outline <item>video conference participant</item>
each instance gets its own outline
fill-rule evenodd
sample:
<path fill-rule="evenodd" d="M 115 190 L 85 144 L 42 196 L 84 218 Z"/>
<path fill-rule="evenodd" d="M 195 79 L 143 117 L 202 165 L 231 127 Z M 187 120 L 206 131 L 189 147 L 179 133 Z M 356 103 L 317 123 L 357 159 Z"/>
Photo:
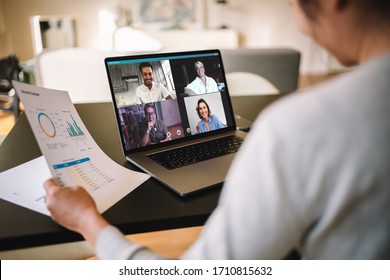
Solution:
<path fill-rule="evenodd" d="M 218 129 L 223 128 L 225 127 L 216 115 L 212 115 L 211 112 L 210 108 L 207 102 L 203 99 L 199 99 L 197 103 L 197 105 L 196 110 L 201 121 L 198 122 L 196 127 L 197 133 L 197 134 L 206 132 Z"/>
<path fill-rule="evenodd" d="M 140 146 L 143 147 L 152 144 L 154 144 L 171 140 L 170 136 L 169 136 L 167 127 L 161 119 L 157 119 L 156 112 L 154 105 L 150 104 L 146 104 L 144 107 L 145 116 L 146 118 L 146 122 L 144 125 L 145 133 L 144 131 L 143 135 L 140 140 Z"/>
<path fill-rule="evenodd" d="M 138 104 L 154 102 L 158 101 L 173 99 L 173 97 L 165 87 L 165 86 L 160 83 L 153 81 L 153 65 L 149 62 L 142 62 L 139 66 L 139 70 L 143 79 L 143 84 L 137 87 L 136 92 L 136 101 Z"/>
<path fill-rule="evenodd" d="M 219 91 L 218 86 L 214 79 L 210 77 L 206 76 L 204 64 L 200 61 L 195 61 L 194 66 L 197 76 L 191 83 L 186 86 L 185 91 L 187 93 L 203 94 L 208 93 L 217 92 Z"/>

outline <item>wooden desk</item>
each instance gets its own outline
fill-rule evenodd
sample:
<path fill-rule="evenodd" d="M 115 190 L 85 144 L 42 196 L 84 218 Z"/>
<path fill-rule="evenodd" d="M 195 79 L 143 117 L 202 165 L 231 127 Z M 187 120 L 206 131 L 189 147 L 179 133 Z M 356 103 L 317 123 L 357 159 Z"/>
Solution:
<path fill-rule="evenodd" d="M 220 194 L 221 186 L 206 190 L 188 197 L 180 197 L 157 181 L 151 178 L 104 213 L 104 217 L 111 223 L 127 234 L 146 232 L 203 225 L 216 206 Z M 49 217 L 0 199 L 0 251 L 57 244 L 83 240 L 81 236 L 57 225 Z M 76 108 L 89 131 L 102 150 L 116 162 L 133 170 L 138 169 L 126 161 L 121 151 L 119 139 L 116 129 L 113 109 L 110 103 L 94 103 L 92 104 L 77 104 Z M 0 172 L 26 162 L 40 156 L 41 153 L 25 116 L 22 115 L 0 147 Z M 240 107 L 233 101 L 233 107 Z M 262 110 L 258 106 L 256 110 Z M 246 125 L 251 122 L 245 121 Z"/>

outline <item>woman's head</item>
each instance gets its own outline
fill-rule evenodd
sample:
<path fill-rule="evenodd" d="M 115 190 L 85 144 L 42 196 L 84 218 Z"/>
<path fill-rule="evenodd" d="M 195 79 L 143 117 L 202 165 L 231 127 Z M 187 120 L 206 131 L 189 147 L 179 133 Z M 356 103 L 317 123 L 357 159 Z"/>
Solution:
<path fill-rule="evenodd" d="M 197 105 L 196 110 L 200 119 L 204 119 L 209 117 L 211 114 L 209 107 L 209 106 L 205 100 L 203 99 L 199 99 L 197 103 Z"/>
<path fill-rule="evenodd" d="M 375 17 L 376 19 L 389 21 L 390 7 L 390 1 L 386 0 L 337 0 L 333 1 L 338 8 L 343 8 L 350 5 L 354 7 L 357 11 L 361 12 L 363 16 Z M 321 2 L 326 1 L 332 2 L 328 0 L 292 0 L 293 2 L 297 2 L 307 17 L 312 20 L 315 20 L 318 10 L 321 6 Z"/>
<path fill-rule="evenodd" d="M 201 77 L 205 75 L 205 71 L 204 64 L 200 61 L 196 61 L 194 64 L 194 68 L 197 74 L 197 76 Z"/>
<path fill-rule="evenodd" d="M 372 47 L 368 42 L 372 42 L 372 35 L 375 34 L 377 38 L 384 38 L 390 36 L 390 0 L 292 0 L 295 19 L 298 26 L 302 31 L 311 37 L 330 52 L 344 64 L 349 66 L 354 65 L 369 59 L 372 54 Z"/>

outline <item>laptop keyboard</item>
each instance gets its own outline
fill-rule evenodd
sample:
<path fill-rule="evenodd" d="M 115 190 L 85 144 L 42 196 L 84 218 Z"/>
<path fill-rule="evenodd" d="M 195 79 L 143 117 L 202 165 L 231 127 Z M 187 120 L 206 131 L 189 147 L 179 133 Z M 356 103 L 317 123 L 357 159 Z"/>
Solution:
<path fill-rule="evenodd" d="M 196 144 L 175 149 L 154 154 L 147 156 L 152 159 L 169 170 L 185 166 L 217 157 L 237 152 L 243 140 L 242 138 L 235 136 L 229 136 L 221 138 Z"/>

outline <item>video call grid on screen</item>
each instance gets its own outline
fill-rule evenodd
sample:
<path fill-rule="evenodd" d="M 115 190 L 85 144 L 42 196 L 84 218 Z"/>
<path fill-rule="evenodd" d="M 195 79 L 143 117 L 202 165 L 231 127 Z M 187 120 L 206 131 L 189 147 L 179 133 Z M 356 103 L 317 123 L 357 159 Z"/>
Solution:
<path fill-rule="evenodd" d="M 130 58 L 125 56 L 120 60 L 106 61 L 109 75 L 110 83 L 114 97 L 114 104 L 119 123 L 123 146 L 125 152 L 141 150 L 146 146 L 157 144 L 161 145 L 168 141 L 179 141 L 185 137 L 195 137 L 205 131 L 205 126 L 201 119 L 197 109 L 198 101 L 202 99 L 201 105 L 207 103 L 210 115 L 213 120 L 213 126 L 207 134 L 219 129 L 223 129 L 234 125 L 234 119 L 230 107 L 230 100 L 227 94 L 225 77 L 219 51 L 212 51 L 187 54 L 165 54 L 155 57 L 147 57 L 137 56 Z M 172 98 L 143 103 L 142 100 L 137 99 L 136 90 L 145 83 L 138 66 L 144 62 L 152 63 L 153 83 L 158 83 L 166 88 Z M 195 62 L 201 62 L 204 67 L 205 75 L 213 80 L 208 84 L 216 84 L 216 87 L 208 87 L 211 91 L 194 92 L 198 87 L 194 88 L 190 85 L 198 76 L 195 66 Z M 158 123 L 149 133 L 150 138 L 154 140 L 147 143 L 142 142 L 148 128 L 148 121 L 153 121 L 150 115 L 154 115 Z"/>

